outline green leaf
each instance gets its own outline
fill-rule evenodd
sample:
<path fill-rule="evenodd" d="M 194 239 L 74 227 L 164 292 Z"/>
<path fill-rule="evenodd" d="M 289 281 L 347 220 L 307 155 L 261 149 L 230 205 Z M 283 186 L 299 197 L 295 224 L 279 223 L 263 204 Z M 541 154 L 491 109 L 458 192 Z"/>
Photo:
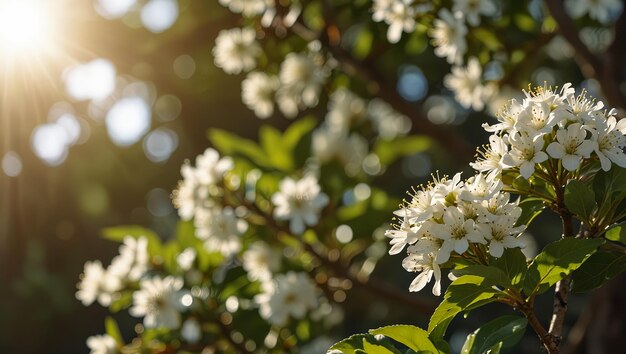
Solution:
<path fill-rule="evenodd" d="M 268 157 L 273 167 L 279 170 L 288 172 L 292 171 L 294 162 L 292 155 L 290 150 L 285 148 L 282 137 L 281 132 L 274 128 L 268 125 L 262 125 L 259 131 L 260 143 L 265 153 Z"/>
<path fill-rule="evenodd" d="M 297 120 L 289 126 L 283 134 L 282 138 L 283 142 L 283 146 L 287 149 L 292 152 L 303 138 L 303 137 L 309 133 L 314 129 L 317 124 L 317 118 L 309 116 Z"/>
<path fill-rule="evenodd" d="M 484 278 L 483 283 L 486 284 L 494 285 L 506 288 L 512 285 L 508 276 L 504 271 L 499 268 L 493 266 L 481 265 L 470 265 L 459 269 L 452 270 L 453 274 L 458 277 L 466 275 L 472 275 Z"/>
<path fill-rule="evenodd" d="M 381 334 L 403 344 L 414 351 L 429 351 L 435 353 L 439 352 L 435 346 L 430 340 L 427 332 L 421 328 L 409 325 L 392 325 L 368 331 L 372 334 Z"/>
<path fill-rule="evenodd" d="M 502 270 L 508 278 L 513 286 L 519 285 L 522 280 L 527 268 L 526 258 L 520 248 L 509 248 L 504 250 L 504 254 L 499 258 L 491 260 L 492 265 Z"/>
<path fill-rule="evenodd" d="M 386 353 L 390 352 L 396 354 L 401 353 L 396 349 L 395 349 L 388 339 L 378 340 L 371 334 L 355 334 L 335 344 L 328 349 L 328 351 L 337 351 L 345 354 L 366 353 L 371 353 L 364 347 L 373 348 L 376 350 L 382 350 L 380 347 L 389 350 L 385 352 L 373 352 L 376 353 Z"/>
<path fill-rule="evenodd" d="M 113 338 L 119 346 L 123 346 L 124 345 L 124 341 L 117 323 L 112 317 L 108 316 L 105 319 L 105 330 L 106 334 Z"/>
<path fill-rule="evenodd" d="M 218 129 L 211 129 L 208 134 L 208 138 L 221 153 L 225 155 L 240 155 L 255 163 L 265 167 L 273 167 L 271 162 L 260 146 L 251 140 L 242 138 L 236 135 L 226 131 Z"/>
<path fill-rule="evenodd" d="M 581 219 L 579 220 L 588 221 L 592 213 L 596 206 L 595 195 L 592 187 L 588 184 L 583 184 L 582 182 L 575 180 L 571 180 L 565 188 L 564 198 L 565 206 L 573 213 Z"/>
<path fill-rule="evenodd" d="M 513 315 L 506 315 L 493 320 L 485 324 L 468 336 L 461 353 L 466 354 L 481 354 L 487 352 L 500 343 L 502 348 L 508 348 L 514 346 L 523 336 L 525 332 L 527 324 L 527 319 Z"/>
<path fill-rule="evenodd" d="M 540 294 L 544 292 L 557 282 L 562 279 L 581 266 L 597 249 L 604 241 L 600 239 L 585 239 L 565 238 L 547 245 L 541 253 L 536 256 L 529 267 L 524 280 L 524 291 L 528 297 L 534 294 Z"/>
<path fill-rule="evenodd" d="M 522 212 L 516 223 L 516 226 L 527 225 L 531 223 L 533 219 L 541 213 L 545 209 L 545 205 L 543 201 L 539 199 L 530 198 L 526 198 L 519 203 L 519 208 L 521 206 Z"/>
<path fill-rule="evenodd" d="M 379 157 L 381 164 L 386 165 L 390 164 L 399 158 L 404 156 L 408 156 L 419 152 L 423 152 L 429 149 L 432 145 L 432 140 L 426 136 L 414 136 L 401 137 L 390 140 L 379 139 L 373 148 L 373 152 Z"/>
<path fill-rule="evenodd" d="M 501 48 L 502 44 L 494 32 L 486 29 L 480 28 L 475 28 L 473 31 L 474 36 L 485 45 L 488 49 L 493 51 L 497 50 Z"/>
<path fill-rule="evenodd" d="M 125 237 L 129 236 L 136 239 L 144 236 L 148 242 L 148 253 L 152 256 L 160 256 L 161 250 L 161 241 L 158 235 L 153 231 L 144 227 L 135 225 L 131 225 L 129 226 L 110 227 L 102 230 L 102 236 L 106 239 L 122 243 Z"/>
<path fill-rule="evenodd" d="M 590 256 L 581 267 L 572 273 L 572 292 L 586 292 L 598 288 L 612 278 L 626 270 L 626 254 L 620 253 L 599 251 Z"/>
<path fill-rule="evenodd" d="M 605 234 L 605 238 L 612 241 L 619 242 L 626 245 L 626 222 L 622 222 L 608 230 Z"/>
<path fill-rule="evenodd" d="M 133 300 L 132 296 L 132 292 L 128 291 L 124 291 L 126 292 L 122 292 L 120 297 L 113 301 L 109 306 L 109 310 L 113 313 L 115 313 L 127 308 L 131 305 Z"/>
<path fill-rule="evenodd" d="M 369 342 L 365 339 L 363 339 L 363 348 L 365 352 L 365 353 L 372 354 L 395 354 L 393 351 L 381 345 L 375 344 L 373 344 Z"/>
<path fill-rule="evenodd" d="M 113 241 L 118 242 L 122 242 L 127 235 L 134 238 L 138 238 L 142 236 L 149 238 L 158 238 L 157 234 L 151 230 L 141 226 L 133 225 L 129 225 L 127 226 L 110 227 L 102 230 L 102 234 L 104 238 Z"/>
<path fill-rule="evenodd" d="M 430 320 L 428 328 L 431 340 L 435 342 L 443 338 L 448 325 L 457 314 L 469 308 L 473 305 L 481 302 L 485 304 L 491 301 L 485 301 L 491 299 L 499 292 L 491 286 L 494 285 L 483 277 L 472 275 L 464 275 L 454 281 L 447 289 L 442 302 L 435 310 Z"/>

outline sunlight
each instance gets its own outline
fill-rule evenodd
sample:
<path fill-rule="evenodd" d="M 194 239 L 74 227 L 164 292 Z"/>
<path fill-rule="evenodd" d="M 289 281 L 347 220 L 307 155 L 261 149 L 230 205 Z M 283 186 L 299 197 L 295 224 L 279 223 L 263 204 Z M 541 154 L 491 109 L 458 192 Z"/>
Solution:
<path fill-rule="evenodd" d="M 46 47 L 51 40 L 54 29 L 49 13 L 39 0 L 0 0 L 0 49 L 3 53 L 22 54 L 29 54 L 40 50 L 41 48 Z"/>

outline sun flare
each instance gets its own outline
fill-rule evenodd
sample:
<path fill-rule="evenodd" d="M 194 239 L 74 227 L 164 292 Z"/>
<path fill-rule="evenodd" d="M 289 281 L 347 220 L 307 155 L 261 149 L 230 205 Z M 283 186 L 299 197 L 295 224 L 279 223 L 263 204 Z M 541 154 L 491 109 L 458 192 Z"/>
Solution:
<path fill-rule="evenodd" d="M 54 34 L 55 30 L 52 16 L 45 1 L 37 0 L 0 0 L 0 55 L 30 55 L 44 50 L 51 45 L 54 38 Z"/>

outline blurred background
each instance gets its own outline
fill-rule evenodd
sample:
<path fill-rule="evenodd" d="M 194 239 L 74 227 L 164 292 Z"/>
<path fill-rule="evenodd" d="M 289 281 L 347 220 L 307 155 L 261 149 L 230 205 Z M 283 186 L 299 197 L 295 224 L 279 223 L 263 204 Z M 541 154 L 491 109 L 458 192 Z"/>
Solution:
<path fill-rule="evenodd" d="M 219 30 L 237 26 L 242 19 L 214 1 L 171 0 L 12 0 L 0 1 L 0 282 L 0 353 L 85 353 L 85 338 L 102 331 L 106 310 L 97 306 L 83 307 L 73 296 L 85 260 L 101 259 L 106 264 L 116 253 L 117 245 L 100 238 L 100 230 L 107 226 L 137 224 L 149 227 L 165 238 L 172 232 L 178 218 L 169 198 L 180 177 L 180 166 L 185 159 L 192 159 L 207 147 L 206 130 L 211 127 L 229 130 L 254 139 L 261 121 L 240 102 L 240 76 L 228 76 L 213 64 L 211 49 Z M 419 107 L 431 123 L 462 135 L 473 147 L 487 141 L 479 125 L 488 119 L 487 113 L 471 113 L 453 100 L 453 94 L 443 87 L 442 80 L 450 66 L 434 56 L 426 38 L 412 37 L 403 44 L 409 55 L 399 56 L 385 48 L 375 48 L 382 59 L 381 64 L 406 104 Z M 573 51 L 558 36 L 549 47 L 534 54 L 532 60 L 515 74 L 526 77 L 525 82 L 556 83 L 571 81 L 597 95 L 597 82 L 583 78 L 572 59 Z M 433 146 L 430 150 L 407 157 L 379 184 L 386 184 L 400 196 L 411 186 L 425 181 L 437 169 L 447 174 L 465 168 L 467 150 L 454 157 L 439 146 Z M 354 333 L 376 325 L 397 322 L 382 305 L 376 305 L 362 318 L 346 318 L 345 333 Z M 398 268 L 399 258 L 384 257 L 379 268 L 395 270 L 400 288 L 405 288 L 412 277 Z M 599 46 L 612 40 L 609 31 L 588 30 L 589 43 Z M 560 225 L 547 216 L 537 232 L 554 235 Z M 277 114 L 264 122 L 283 129 L 291 122 Z M 118 318 L 128 332 L 138 320 Z M 322 106 L 307 112 L 323 119 L 325 112 Z M 354 18 L 369 18 L 368 6 L 360 6 L 362 13 Z M 385 27 L 374 27 L 375 37 L 384 38 Z M 354 307 L 369 307 L 367 299 L 355 300 Z M 530 22 L 536 0 L 519 6 L 528 6 Z M 468 328 L 481 321 L 479 316 L 468 323 Z M 416 325 L 425 323 L 426 318 L 414 318 Z M 469 330 L 457 334 L 462 342 Z M 572 317 L 581 311 L 574 304 Z M 531 336 L 531 351 L 537 349 Z"/>

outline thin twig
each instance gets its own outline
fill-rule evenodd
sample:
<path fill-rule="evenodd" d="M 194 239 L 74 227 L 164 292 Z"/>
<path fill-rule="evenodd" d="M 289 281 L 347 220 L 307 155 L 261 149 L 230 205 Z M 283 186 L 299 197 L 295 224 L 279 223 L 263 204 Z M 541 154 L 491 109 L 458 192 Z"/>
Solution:
<path fill-rule="evenodd" d="M 528 322 L 539 337 L 540 340 L 549 354 L 555 354 L 559 353 L 558 343 L 554 341 L 554 337 L 546 330 L 539 320 L 534 312 L 533 305 L 533 301 L 518 304 L 518 308 L 525 316 L 528 320 Z"/>

